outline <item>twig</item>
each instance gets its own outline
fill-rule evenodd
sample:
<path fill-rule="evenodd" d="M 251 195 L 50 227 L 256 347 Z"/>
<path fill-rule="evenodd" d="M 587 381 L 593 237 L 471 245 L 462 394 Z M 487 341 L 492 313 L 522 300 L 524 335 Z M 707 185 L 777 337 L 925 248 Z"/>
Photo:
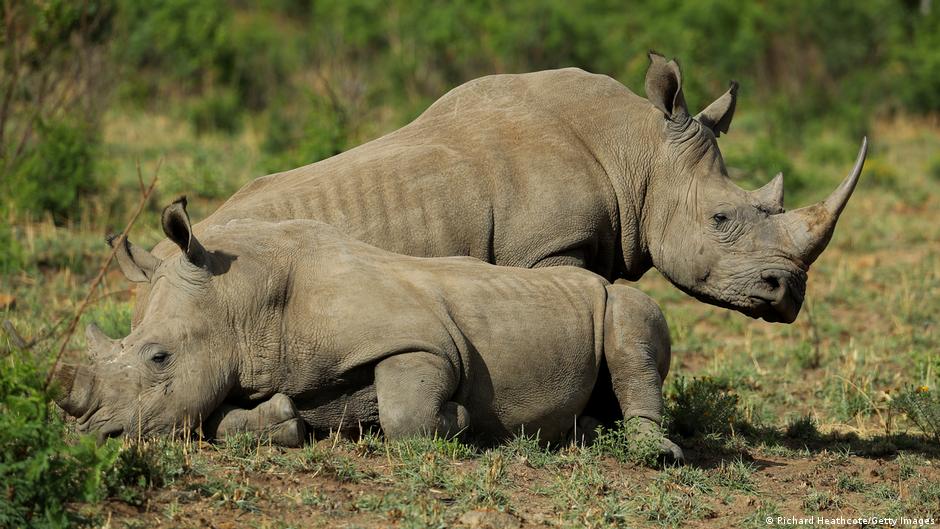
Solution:
<path fill-rule="evenodd" d="M 17 348 L 25 351 L 30 349 L 39 343 L 46 340 L 53 335 L 55 330 L 62 324 L 67 315 L 63 315 L 44 332 L 40 335 L 29 340 L 24 340 L 15 328 L 13 324 L 10 320 L 5 320 L 3 324 L 3 328 L 10 337 L 14 347 L 10 347 L 0 350 L 0 356 L 5 356 Z"/>
<path fill-rule="evenodd" d="M 22 349 L 28 348 L 31 344 L 26 341 L 17 331 L 10 320 L 4 320 L 3 325 L 3 329 L 8 335 L 15 348 Z"/>
<path fill-rule="evenodd" d="M 97 288 L 115 257 L 119 245 L 115 245 L 111 250 L 107 258 L 100 268 L 90 287 L 88 292 L 65 332 L 61 345 L 47 376 L 44 386 L 47 390 L 55 371 L 66 349 L 81 316 L 91 300 Z M 136 210 L 120 235 L 122 239 L 126 237 L 147 203 L 155 187 L 162 160 L 161 158 L 156 168 L 150 185 L 143 194 Z M 138 177 L 140 172 L 140 167 L 138 163 Z"/>

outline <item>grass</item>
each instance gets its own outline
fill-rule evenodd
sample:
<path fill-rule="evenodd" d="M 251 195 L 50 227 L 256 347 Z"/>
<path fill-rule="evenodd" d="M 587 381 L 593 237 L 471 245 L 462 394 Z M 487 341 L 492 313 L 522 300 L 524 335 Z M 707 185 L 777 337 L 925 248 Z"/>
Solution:
<path fill-rule="evenodd" d="M 531 524 L 567 527 L 680 527 L 687 523 L 764 527 L 763 517 L 844 510 L 903 515 L 936 512 L 939 497 L 936 388 L 940 371 L 940 214 L 940 178 L 936 177 L 940 134 L 929 123 L 881 122 L 872 140 L 875 177 L 865 173 L 829 248 L 811 270 L 804 313 L 790 326 L 767 324 L 686 297 L 653 270 L 637 286 L 659 301 L 669 321 L 673 342 L 673 367 L 666 384 L 670 435 L 685 449 L 690 465 L 666 468 L 624 426 L 603 432 L 594 446 L 543 446 L 534 432 L 488 450 L 445 439 L 417 439 L 391 443 L 372 433 L 353 441 L 331 439 L 296 450 L 279 450 L 246 436 L 217 446 L 172 442 L 134 446 L 81 444 L 67 425 L 54 448 L 99 470 L 80 479 L 77 492 L 42 516 L 51 526 L 73 523 L 151 526 L 160 521 L 182 526 L 201 526 L 200 518 L 263 527 L 396 525 L 400 527 L 452 527 L 467 511 L 493 511 Z M 197 219 L 212 211 L 231 191 L 260 173 L 259 141 L 249 122 L 235 137 L 200 135 L 162 115 L 113 113 L 105 117 L 106 178 L 115 182 L 105 195 L 89 203 L 83 216 L 58 227 L 50 220 L 10 225 L 11 251 L 0 256 L 0 293 L 16 300 L 0 306 L 0 319 L 9 320 L 26 340 L 43 337 L 75 309 L 105 252 L 103 234 L 120 228 L 127 214 L 137 192 L 134 162 L 139 158 L 145 175 L 163 158 L 159 194 L 138 221 L 132 238 L 147 247 L 159 240 L 159 207 L 180 192 L 190 194 L 191 214 Z M 788 209 L 820 198 L 843 177 L 855 152 L 852 143 L 829 135 L 789 161 L 805 181 L 803 189 L 787 196 Z M 105 278 L 103 293 L 81 320 L 96 323 L 111 337 L 122 336 L 129 328 L 132 291 L 114 269 Z M 0 353 L 0 379 L 11 382 L 19 365 L 43 366 L 54 341 L 47 338 L 28 352 Z M 757 152 L 748 136 L 731 134 L 720 139 L 724 152 Z M 81 359 L 85 339 L 79 331 L 70 345 L 69 357 Z M 0 352 L 10 348 L 10 336 L 0 332 Z M 0 504 L 12 493 L 0 487 Z M 4 420 L 18 418 L 4 407 Z M 18 525 L 0 518 L 0 526 Z"/>

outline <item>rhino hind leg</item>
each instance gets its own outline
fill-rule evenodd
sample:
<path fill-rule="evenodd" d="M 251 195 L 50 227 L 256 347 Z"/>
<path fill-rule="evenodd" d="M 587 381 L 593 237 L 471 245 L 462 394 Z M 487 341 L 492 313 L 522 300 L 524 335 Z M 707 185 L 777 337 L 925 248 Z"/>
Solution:
<path fill-rule="evenodd" d="M 247 432 L 256 434 L 264 441 L 281 446 L 292 447 L 302 446 L 306 439 L 306 426 L 291 398 L 283 394 L 276 394 L 269 399 L 250 409 L 240 408 L 223 403 L 203 424 L 203 434 L 212 439 L 219 439 Z"/>
<path fill-rule="evenodd" d="M 394 439 L 425 435 L 449 437 L 459 434 L 468 425 L 466 408 L 449 400 L 456 391 L 458 383 L 457 375 L 447 360 L 437 355 L 425 352 L 412 352 L 395 355 L 380 361 L 375 368 L 375 384 L 381 428 L 387 438 Z"/>
<path fill-rule="evenodd" d="M 660 428 L 664 413 L 663 382 L 668 373 L 671 353 L 669 333 L 665 318 L 654 300 L 634 288 L 619 284 L 608 286 L 608 303 L 605 317 L 604 340 L 604 354 L 609 371 L 612 388 L 626 421 L 634 426 L 640 436 L 655 436 L 660 445 L 661 455 L 666 459 L 683 460 L 682 449 L 664 436 Z"/>

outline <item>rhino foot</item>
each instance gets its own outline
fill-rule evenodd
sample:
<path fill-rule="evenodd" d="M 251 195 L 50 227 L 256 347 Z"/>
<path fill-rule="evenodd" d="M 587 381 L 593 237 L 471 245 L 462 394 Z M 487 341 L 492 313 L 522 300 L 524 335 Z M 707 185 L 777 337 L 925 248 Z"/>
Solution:
<path fill-rule="evenodd" d="M 229 405 L 223 405 L 203 424 L 204 432 L 209 438 L 222 439 L 229 436 L 247 432 L 252 433 L 261 439 L 281 446 L 292 447 L 302 446 L 306 439 L 306 426 L 291 398 L 283 394 L 275 394 L 269 399 L 259 404 L 254 409 L 245 409 Z"/>
<path fill-rule="evenodd" d="M 661 426 L 652 420 L 645 417 L 635 417 L 629 420 L 629 424 L 633 425 L 636 429 L 638 440 L 653 439 L 658 445 L 659 458 L 667 463 L 681 463 L 685 461 L 683 450 L 676 444 L 666 437 L 664 432 Z"/>
<path fill-rule="evenodd" d="M 263 414 L 270 425 L 265 429 L 267 436 L 273 444 L 288 447 L 297 447 L 302 446 L 306 439 L 306 429 L 305 424 L 291 398 L 284 394 L 278 393 L 273 396 L 258 408 L 264 407 Z"/>
<path fill-rule="evenodd" d="M 303 445 L 306 439 L 306 429 L 304 421 L 299 418 L 294 418 L 272 427 L 268 434 L 271 443 L 279 446 L 295 448 Z"/>

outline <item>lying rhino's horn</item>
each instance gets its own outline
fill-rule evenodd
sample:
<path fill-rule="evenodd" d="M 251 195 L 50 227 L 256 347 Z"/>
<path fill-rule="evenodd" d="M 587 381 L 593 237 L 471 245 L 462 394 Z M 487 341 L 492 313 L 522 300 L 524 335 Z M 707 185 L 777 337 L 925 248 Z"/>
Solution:
<path fill-rule="evenodd" d="M 773 179 L 762 187 L 754 191 L 753 194 L 760 203 L 778 209 L 783 209 L 784 203 L 784 196 L 783 173 L 778 173 Z"/>
<path fill-rule="evenodd" d="M 90 407 L 91 393 L 93 383 L 90 368 L 68 364 L 61 364 L 55 369 L 52 379 L 53 397 L 57 405 L 70 415 L 74 417 L 79 417 L 85 414 Z"/>
<path fill-rule="evenodd" d="M 88 349 L 89 354 L 95 359 L 102 359 L 111 356 L 115 347 L 120 340 L 112 339 L 105 334 L 98 326 L 93 323 L 87 326 L 85 332 Z"/>
<path fill-rule="evenodd" d="M 868 142 L 866 136 L 863 140 L 856 162 L 852 170 L 839 186 L 822 202 L 783 214 L 783 220 L 796 248 L 796 253 L 807 266 L 813 262 L 822 252 L 826 247 L 833 233 L 839 217 L 855 188 L 867 154 Z"/>

